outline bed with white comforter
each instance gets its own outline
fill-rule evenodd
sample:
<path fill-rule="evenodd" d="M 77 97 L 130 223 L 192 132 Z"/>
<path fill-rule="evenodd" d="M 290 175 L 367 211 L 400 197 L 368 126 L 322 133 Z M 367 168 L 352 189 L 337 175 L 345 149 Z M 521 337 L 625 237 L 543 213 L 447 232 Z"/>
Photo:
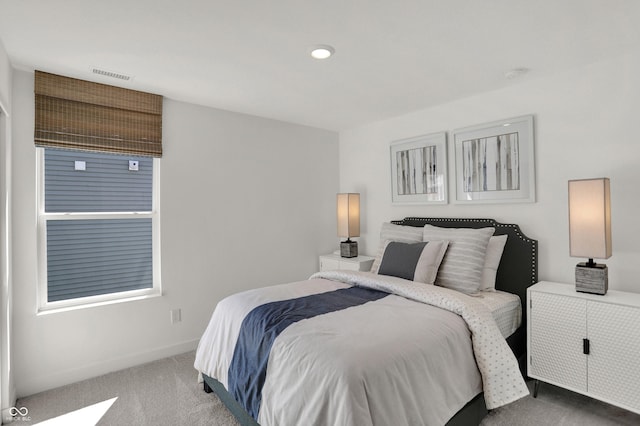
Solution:
<path fill-rule="evenodd" d="M 496 408 L 526 396 L 528 392 L 514 356 L 497 326 L 487 306 L 475 298 L 453 290 L 394 277 L 363 272 L 334 271 L 315 274 L 309 280 L 247 291 L 230 296 L 218 303 L 197 350 L 195 366 L 198 371 L 219 381 L 230 391 L 230 377 L 237 392 L 250 392 L 253 410 L 245 406 L 261 425 L 288 425 L 303 424 L 326 425 L 443 425 L 470 400 L 482 391 L 488 408 Z M 266 373 L 262 381 L 253 379 L 261 375 L 244 371 L 245 376 L 253 378 L 247 383 L 238 383 L 236 377 L 237 359 L 244 321 L 255 309 L 275 302 L 334 292 L 352 287 L 365 288 L 384 292 L 370 301 L 309 317 L 292 320 L 273 337 L 262 366 Z M 253 367 L 247 363 L 240 363 L 242 371 Z"/>

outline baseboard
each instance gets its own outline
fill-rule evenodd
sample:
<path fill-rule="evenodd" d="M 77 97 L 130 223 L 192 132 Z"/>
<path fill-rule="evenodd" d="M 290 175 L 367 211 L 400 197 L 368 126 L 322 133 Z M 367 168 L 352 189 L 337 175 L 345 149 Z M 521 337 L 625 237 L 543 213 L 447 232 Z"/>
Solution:
<path fill-rule="evenodd" d="M 0 424 L 5 425 L 3 424 L 8 424 L 13 422 L 13 412 L 11 408 L 1 409 L 1 419 Z"/>
<path fill-rule="evenodd" d="M 12 408 L 16 408 L 15 406 L 17 401 L 15 388 L 13 385 L 12 379 L 9 385 L 9 392 L 7 400 L 8 402 L 8 406 L 2 408 L 0 412 L 0 424 L 7 424 L 12 422 L 14 418 L 15 410 L 12 410 Z"/>
<path fill-rule="evenodd" d="M 116 371 L 140 365 L 160 359 L 180 354 L 194 350 L 197 346 L 199 340 L 191 340 L 168 346 L 154 349 L 149 351 L 135 353 L 120 357 L 54 373 L 19 379 L 21 383 L 16 383 L 18 390 L 18 398 L 38 393 L 84 380 L 96 377 Z"/>

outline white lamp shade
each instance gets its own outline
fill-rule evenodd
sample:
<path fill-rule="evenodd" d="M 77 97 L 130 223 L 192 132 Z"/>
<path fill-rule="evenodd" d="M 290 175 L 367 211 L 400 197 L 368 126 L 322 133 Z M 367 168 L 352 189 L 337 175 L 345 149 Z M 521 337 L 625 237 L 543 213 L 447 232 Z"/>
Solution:
<path fill-rule="evenodd" d="M 337 233 L 339 237 L 344 237 L 348 238 L 353 237 L 358 237 L 360 234 L 360 194 L 356 193 L 339 193 L 337 196 Z"/>
<path fill-rule="evenodd" d="M 569 207 L 570 256 L 575 257 L 607 259 L 612 255 L 611 230 L 610 185 L 609 178 L 597 178 L 599 179 L 571 180 L 568 185 Z"/>

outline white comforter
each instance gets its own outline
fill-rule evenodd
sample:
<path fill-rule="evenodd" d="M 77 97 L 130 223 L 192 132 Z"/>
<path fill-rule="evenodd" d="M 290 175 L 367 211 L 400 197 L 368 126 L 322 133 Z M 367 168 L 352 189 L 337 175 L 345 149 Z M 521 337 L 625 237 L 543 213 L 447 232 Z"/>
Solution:
<path fill-rule="evenodd" d="M 249 291 L 230 296 L 219 303 L 199 344 L 194 365 L 197 370 L 220 381 L 228 389 L 228 370 L 243 319 L 254 308 L 265 303 L 316 294 L 356 285 L 382 290 L 393 294 L 382 299 L 294 323 L 284 330 L 274 342 L 269 359 L 258 420 L 261 425 L 365 425 L 382 424 L 405 425 L 442 425 L 484 388 L 488 408 L 498 407 L 528 394 L 515 359 L 487 309 L 472 298 L 454 291 L 395 278 L 360 272 L 335 271 L 316 274 L 310 280 Z"/>

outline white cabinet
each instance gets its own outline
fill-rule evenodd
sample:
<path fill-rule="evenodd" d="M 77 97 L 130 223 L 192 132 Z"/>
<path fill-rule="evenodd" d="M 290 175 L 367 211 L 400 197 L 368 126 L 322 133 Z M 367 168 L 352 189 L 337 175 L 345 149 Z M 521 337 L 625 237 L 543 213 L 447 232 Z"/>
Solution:
<path fill-rule="evenodd" d="M 542 292 L 531 291 L 529 295 L 530 303 L 530 312 L 529 323 L 531 327 L 529 346 L 531 367 L 528 371 L 530 377 L 539 377 L 544 381 L 552 381 L 584 394 L 587 390 L 586 373 L 586 357 L 583 353 L 583 340 L 586 336 L 586 302 L 578 298 L 559 296 Z"/>
<path fill-rule="evenodd" d="M 615 291 L 611 290 L 604 296 L 576 292 L 574 285 L 540 282 L 527 290 L 528 334 L 528 375 L 532 378 L 566 388 L 640 414 L 640 294 Z"/>
<path fill-rule="evenodd" d="M 635 307 L 597 303 L 588 303 L 588 335 L 591 342 L 591 350 L 588 359 L 589 380 L 588 387 L 589 394 L 596 398 L 607 401 L 614 400 L 623 406 L 640 413 L 640 329 L 640 307 Z"/>
<path fill-rule="evenodd" d="M 337 254 L 327 254 L 319 257 L 319 271 L 340 270 L 370 271 L 374 258 L 372 257 L 363 255 L 351 258 L 344 258 Z"/>

